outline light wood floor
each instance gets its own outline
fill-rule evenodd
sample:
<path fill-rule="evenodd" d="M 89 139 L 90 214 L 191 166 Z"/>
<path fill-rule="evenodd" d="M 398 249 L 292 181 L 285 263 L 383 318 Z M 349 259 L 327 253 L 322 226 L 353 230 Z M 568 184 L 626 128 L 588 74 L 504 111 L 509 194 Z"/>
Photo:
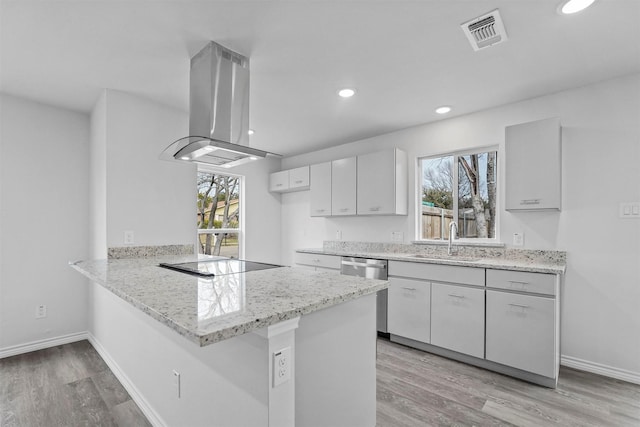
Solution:
<path fill-rule="evenodd" d="M 640 426 L 640 386 L 568 368 L 561 367 L 557 390 L 534 385 L 505 376 L 379 339 L 378 344 L 377 375 L 377 416 L 378 426 L 523 426 Z"/>
<path fill-rule="evenodd" d="M 12 357 L 0 359 L 0 426 L 5 427 L 109 426 L 132 427 L 150 425 L 135 403 L 88 341 L 79 342 L 55 347 Z"/>
<path fill-rule="evenodd" d="M 377 418 L 379 427 L 426 426 L 640 426 L 640 386 L 562 367 L 557 390 L 548 389 L 379 339 L 377 366 Z M 147 420 L 87 340 L 0 360 L 0 427 L 107 426 L 149 426 Z"/>

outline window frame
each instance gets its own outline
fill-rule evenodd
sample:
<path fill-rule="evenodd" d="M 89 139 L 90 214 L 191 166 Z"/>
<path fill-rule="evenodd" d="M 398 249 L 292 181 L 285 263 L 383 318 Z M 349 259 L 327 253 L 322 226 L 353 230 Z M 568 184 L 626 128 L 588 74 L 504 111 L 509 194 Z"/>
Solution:
<path fill-rule="evenodd" d="M 445 239 L 422 239 L 422 202 L 423 178 L 422 159 L 433 159 L 445 157 L 453 157 L 453 188 L 452 197 L 454 216 L 458 215 L 458 200 L 459 176 L 458 157 L 463 156 L 494 151 L 496 152 L 496 198 L 495 221 L 495 229 L 493 238 L 461 238 L 457 237 L 455 241 L 467 244 L 500 244 L 500 193 L 501 195 L 500 184 L 501 156 L 498 144 L 482 146 L 459 150 L 443 152 L 416 157 L 416 191 L 414 200 L 416 200 L 415 243 L 432 244 L 445 244 L 449 241 Z"/>
<path fill-rule="evenodd" d="M 239 228 L 197 229 L 195 239 L 197 245 L 200 245 L 199 239 L 201 234 L 209 234 L 234 233 L 238 235 L 238 259 L 245 259 L 245 176 L 243 175 L 232 173 L 225 169 L 219 168 L 213 166 L 197 163 L 196 177 L 198 173 L 209 173 L 227 176 L 237 178 L 239 179 L 239 209 L 238 220 Z M 196 196 L 197 198 L 198 190 L 196 185 Z"/>

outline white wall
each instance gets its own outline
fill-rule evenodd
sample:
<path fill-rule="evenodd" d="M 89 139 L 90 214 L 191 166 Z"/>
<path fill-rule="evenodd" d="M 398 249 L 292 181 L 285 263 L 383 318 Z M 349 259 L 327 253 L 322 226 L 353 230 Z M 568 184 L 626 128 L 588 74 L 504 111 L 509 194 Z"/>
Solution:
<path fill-rule="evenodd" d="M 563 210 L 559 212 L 535 212 L 511 213 L 500 209 L 499 232 L 503 242 L 510 244 L 512 234 L 517 231 L 525 232 L 525 248 L 567 250 L 568 266 L 563 289 L 561 350 L 565 359 L 619 371 L 640 378 L 640 266 L 640 220 L 618 219 L 619 202 L 640 201 L 640 75 L 636 74 L 584 87 L 417 127 L 282 160 L 284 169 L 336 159 L 395 146 L 407 151 L 409 156 L 410 194 L 416 194 L 416 157 L 481 146 L 499 145 L 499 167 L 504 171 L 504 126 L 556 116 L 561 118 L 563 129 Z M 320 247 L 323 240 L 335 240 L 335 230 L 341 230 L 343 240 L 364 241 L 390 241 L 390 231 L 403 231 L 407 242 L 415 238 L 416 197 L 410 198 L 408 217 L 309 218 L 309 191 L 282 195 L 283 261 L 291 263 L 294 249 L 304 247 Z M 500 204 L 503 199 L 504 178 L 499 171 Z"/>
<path fill-rule="evenodd" d="M 106 133 L 106 247 L 124 246 L 124 234 L 126 230 L 134 231 L 134 245 L 194 244 L 196 239 L 195 206 L 196 183 L 195 166 L 159 160 L 160 153 L 175 140 L 186 135 L 188 124 L 188 115 L 179 110 L 164 106 L 130 94 L 107 89 L 94 110 L 94 119 L 102 107 L 105 111 L 103 128 Z M 94 120 L 94 126 L 100 120 Z"/>
<path fill-rule="evenodd" d="M 0 95 L 1 150 L 0 165 L 0 221 L 2 232 L 0 240 L 0 350 L 29 343 L 86 331 L 87 315 L 87 292 L 85 279 L 68 266 L 68 261 L 88 258 L 89 198 L 89 116 L 5 95 Z M 47 318 L 35 320 L 35 309 L 40 304 L 47 304 Z"/>

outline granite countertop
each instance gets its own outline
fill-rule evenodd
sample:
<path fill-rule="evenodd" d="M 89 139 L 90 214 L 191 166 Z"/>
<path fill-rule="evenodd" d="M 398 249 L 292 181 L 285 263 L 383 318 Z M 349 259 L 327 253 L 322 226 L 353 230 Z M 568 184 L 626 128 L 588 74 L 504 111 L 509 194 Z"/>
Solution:
<path fill-rule="evenodd" d="M 388 287 L 387 281 L 337 275 L 333 273 L 308 271 L 303 269 L 285 267 L 205 278 L 169 270 L 158 266 L 161 261 L 171 263 L 195 261 L 199 258 L 192 255 L 134 259 L 116 259 L 74 262 L 70 265 L 84 275 L 142 311 L 200 346 L 204 346 L 366 295 Z"/>
<path fill-rule="evenodd" d="M 435 264 L 507 270 L 555 274 L 564 274 L 566 269 L 566 263 L 564 260 L 546 259 L 543 255 L 535 257 L 510 258 L 502 256 L 495 257 L 478 255 L 454 255 L 450 256 L 438 254 L 436 255 L 407 253 L 352 251 L 346 251 L 316 248 L 310 248 L 308 249 L 298 249 L 297 252 L 303 253 L 358 257 Z M 541 254 L 545 251 L 540 251 Z"/>

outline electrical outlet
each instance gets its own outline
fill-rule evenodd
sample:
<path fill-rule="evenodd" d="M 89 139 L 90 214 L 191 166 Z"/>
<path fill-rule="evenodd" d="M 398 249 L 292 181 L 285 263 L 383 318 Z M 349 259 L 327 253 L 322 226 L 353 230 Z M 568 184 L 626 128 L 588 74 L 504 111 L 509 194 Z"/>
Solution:
<path fill-rule="evenodd" d="M 176 389 L 176 397 L 179 398 L 181 397 L 181 390 L 180 373 L 175 370 L 173 370 L 173 374 L 174 378 L 173 380 L 174 386 L 175 391 Z"/>
<path fill-rule="evenodd" d="M 290 380 L 291 376 L 291 347 L 287 347 L 273 354 L 273 387 L 276 387 Z"/>
<path fill-rule="evenodd" d="M 632 202 L 630 203 L 620 203 L 619 208 L 619 218 L 640 218 L 640 202 Z"/>
<path fill-rule="evenodd" d="M 35 315 L 36 319 L 43 318 L 45 318 L 47 315 L 47 306 L 43 304 L 42 304 L 38 306 L 37 305 Z"/>
<path fill-rule="evenodd" d="M 521 232 L 517 232 L 513 234 L 513 246 L 523 246 L 524 244 L 524 233 Z"/>
<path fill-rule="evenodd" d="M 126 230 L 128 231 L 124 231 L 124 244 L 134 244 L 134 231 L 130 230 Z"/>
<path fill-rule="evenodd" d="M 404 239 L 403 232 L 399 231 L 395 231 L 391 233 L 391 238 L 392 242 L 402 243 Z"/>

